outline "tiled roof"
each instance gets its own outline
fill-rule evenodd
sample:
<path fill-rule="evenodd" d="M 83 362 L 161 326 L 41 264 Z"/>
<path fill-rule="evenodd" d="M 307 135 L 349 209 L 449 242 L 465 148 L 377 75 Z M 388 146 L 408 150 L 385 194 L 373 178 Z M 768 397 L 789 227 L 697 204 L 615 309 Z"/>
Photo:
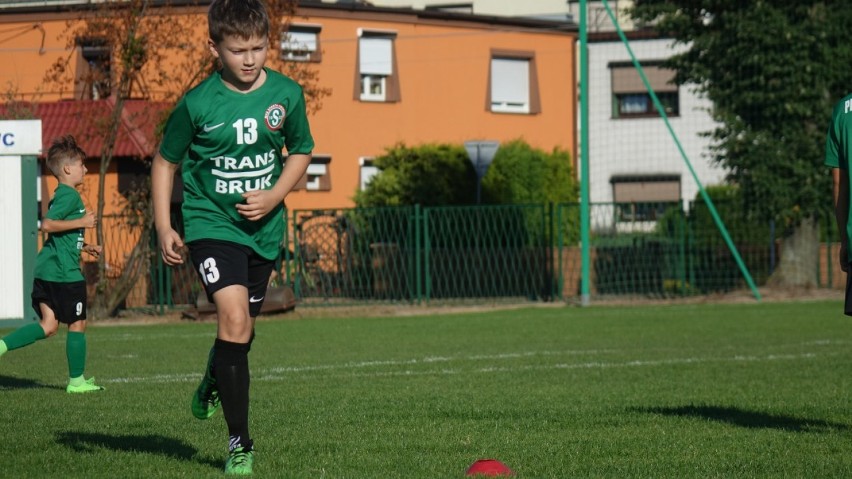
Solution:
<path fill-rule="evenodd" d="M 78 143 L 90 157 L 100 157 L 104 144 L 104 125 L 108 122 L 113 110 L 114 99 L 98 100 L 64 101 L 45 103 L 37 103 L 27 106 L 34 114 L 34 118 L 42 120 L 42 130 L 43 152 L 47 152 L 53 140 L 63 135 L 70 134 L 74 135 Z M 150 157 L 154 155 L 157 142 L 155 135 L 157 126 L 168 111 L 169 105 L 141 100 L 125 100 L 121 123 L 112 157 Z M 5 105 L 0 105 L 0 116 L 8 109 Z"/>

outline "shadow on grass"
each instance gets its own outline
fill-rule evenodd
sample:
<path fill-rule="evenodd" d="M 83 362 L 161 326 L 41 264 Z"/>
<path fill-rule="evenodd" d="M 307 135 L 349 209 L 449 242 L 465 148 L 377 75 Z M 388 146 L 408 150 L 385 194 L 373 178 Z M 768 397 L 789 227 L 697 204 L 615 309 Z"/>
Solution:
<path fill-rule="evenodd" d="M 814 432 L 849 431 L 849 425 L 816 419 L 800 418 L 782 415 L 776 415 L 733 407 L 711 406 L 702 406 L 688 405 L 690 406 L 670 407 L 631 408 L 631 412 L 638 412 L 671 416 L 698 418 L 722 422 L 745 428 L 775 429 L 792 432 Z"/>
<path fill-rule="evenodd" d="M 97 433 L 65 432 L 59 432 L 56 438 L 56 442 L 78 452 L 91 452 L 95 449 L 100 448 L 116 451 L 127 452 L 138 452 L 152 454 L 185 461 L 193 460 L 203 465 L 207 465 L 217 469 L 221 468 L 221 461 L 216 461 L 210 458 L 197 458 L 198 451 L 193 447 L 179 440 L 158 435 L 113 435 Z"/>
<path fill-rule="evenodd" d="M 11 389 L 59 389 L 64 391 L 65 387 L 51 384 L 45 384 L 34 380 L 0 375 L 0 390 Z"/>

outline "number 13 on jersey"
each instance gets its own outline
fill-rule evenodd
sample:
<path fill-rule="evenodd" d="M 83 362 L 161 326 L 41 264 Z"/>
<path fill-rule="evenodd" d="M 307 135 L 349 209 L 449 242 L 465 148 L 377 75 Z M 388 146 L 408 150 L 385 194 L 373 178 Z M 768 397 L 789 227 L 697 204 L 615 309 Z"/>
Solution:
<path fill-rule="evenodd" d="M 257 126 L 258 124 L 256 119 L 252 118 L 238 119 L 233 125 L 236 132 L 236 141 L 238 145 L 249 144 L 253 144 L 258 140 Z"/>

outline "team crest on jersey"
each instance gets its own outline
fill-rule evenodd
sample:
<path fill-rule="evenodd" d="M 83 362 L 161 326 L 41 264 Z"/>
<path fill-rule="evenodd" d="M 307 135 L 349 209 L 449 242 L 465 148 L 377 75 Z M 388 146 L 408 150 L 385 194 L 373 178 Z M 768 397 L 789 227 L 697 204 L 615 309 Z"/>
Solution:
<path fill-rule="evenodd" d="M 283 125 L 284 120 L 285 116 L 285 110 L 283 106 L 279 104 L 273 104 L 266 110 L 265 115 L 265 120 L 267 127 L 271 130 L 276 130 L 280 129 Z"/>

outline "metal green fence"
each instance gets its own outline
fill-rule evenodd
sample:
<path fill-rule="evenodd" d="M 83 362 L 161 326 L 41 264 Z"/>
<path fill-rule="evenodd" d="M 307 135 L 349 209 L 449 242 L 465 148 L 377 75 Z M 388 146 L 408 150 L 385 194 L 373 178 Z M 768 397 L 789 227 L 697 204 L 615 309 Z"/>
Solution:
<path fill-rule="evenodd" d="M 361 208 L 341 210 L 299 210 L 292 213 L 291 231 L 295 232 L 284 255 L 282 268 L 294 287 L 296 297 L 304 302 L 340 303 L 355 300 L 403 301 L 408 302 L 475 300 L 508 300 L 513 298 L 550 299 L 554 294 L 550 232 L 552 216 L 544 205 L 518 206 Z"/>
<path fill-rule="evenodd" d="M 288 233 L 282 240 L 282 252 L 277 281 L 292 287 L 299 305 L 338 305 L 376 303 L 482 303 L 530 301 L 579 301 L 581 294 L 581 256 L 578 204 L 496 205 L 427 208 L 415 206 L 290 211 L 287 215 Z M 748 289 L 740 270 L 701 201 L 682 208 L 678 203 L 653 205 L 593 204 L 590 209 L 590 273 L 591 295 L 594 300 L 637 298 L 661 299 L 708 295 Z M 177 268 L 164 267 L 156 251 L 156 239 L 151 237 L 151 265 L 127 300 L 128 307 L 149 304 L 161 311 L 174 306 L 194 304 L 202 288 L 189 262 Z M 736 208 L 722 204 L 718 205 L 743 260 L 758 286 L 765 285 L 780 258 L 780 233 L 772 226 L 743 217 Z M 819 287 L 843 288 L 845 278 L 836 266 L 838 249 L 833 220 L 828 214 L 818 221 L 822 228 L 817 283 Z M 134 235 L 126 230 L 133 223 L 116 221 L 107 237 L 106 249 L 131 250 Z M 120 264 L 111 264 L 112 274 L 120 274 Z"/>
<path fill-rule="evenodd" d="M 590 274 L 591 296 L 599 300 L 615 297 L 677 298 L 687 296 L 710 295 L 748 289 L 748 285 L 727 245 L 702 202 L 696 201 L 682 208 L 677 204 L 642 205 L 646 213 L 636 214 L 636 204 L 592 204 L 590 210 Z M 781 251 L 780 230 L 772 223 L 756 221 L 746 217 L 735 206 L 720 202 L 718 206 L 728 226 L 731 238 L 745 265 L 758 286 L 765 286 L 777 266 Z M 819 288 L 842 288 L 845 281 L 836 265 L 839 246 L 835 241 L 836 235 L 833 218 L 827 214 L 818 219 L 821 229 L 815 283 Z M 559 248 L 558 269 L 560 273 L 561 297 L 568 299 L 580 297 L 580 245 L 569 241 Z M 559 218 L 575 218 L 579 216 L 579 205 L 560 205 Z"/>
<path fill-rule="evenodd" d="M 151 269 L 156 267 L 149 243 L 139 245 L 140 241 L 150 242 L 151 238 L 145 234 L 141 216 L 120 214 L 103 215 L 102 222 L 103 242 L 103 259 L 105 263 L 106 289 L 120 287 L 127 292 L 121 308 L 126 309 L 148 308 L 159 300 L 152 290 L 156 283 L 150 276 Z M 95 286 L 98 281 L 99 270 L 97 260 L 84 253 L 82 257 L 82 271 L 89 287 L 88 293 L 90 300 L 97 292 Z M 85 229 L 85 243 L 98 244 L 95 229 Z M 134 276 L 128 282 L 122 281 L 122 275 L 128 274 L 131 269 Z"/>
<path fill-rule="evenodd" d="M 572 300 L 580 297 L 579 204 L 521 205 L 419 208 L 415 207 L 368 209 L 293 211 L 291 255 L 285 257 L 288 275 L 301 304 L 340 304 L 363 301 L 442 302 L 467 301 Z M 615 204 L 591 204 L 590 277 L 593 297 L 599 300 L 616 297 L 670 298 L 715 294 L 748 289 L 742 272 L 701 201 L 682 207 L 677 203 L 653 205 Z M 731 238 L 755 281 L 762 287 L 776 267 L 780 244 L 773 226 L 739 216 L 736 207 L 720 205 L 732 227 Z M 832 219 L 827 216 L 819 221 L 824 228 L 817 282 L 820 287 L 842 286 L 835 267 L 837 247 L 833 242 Z"/>

